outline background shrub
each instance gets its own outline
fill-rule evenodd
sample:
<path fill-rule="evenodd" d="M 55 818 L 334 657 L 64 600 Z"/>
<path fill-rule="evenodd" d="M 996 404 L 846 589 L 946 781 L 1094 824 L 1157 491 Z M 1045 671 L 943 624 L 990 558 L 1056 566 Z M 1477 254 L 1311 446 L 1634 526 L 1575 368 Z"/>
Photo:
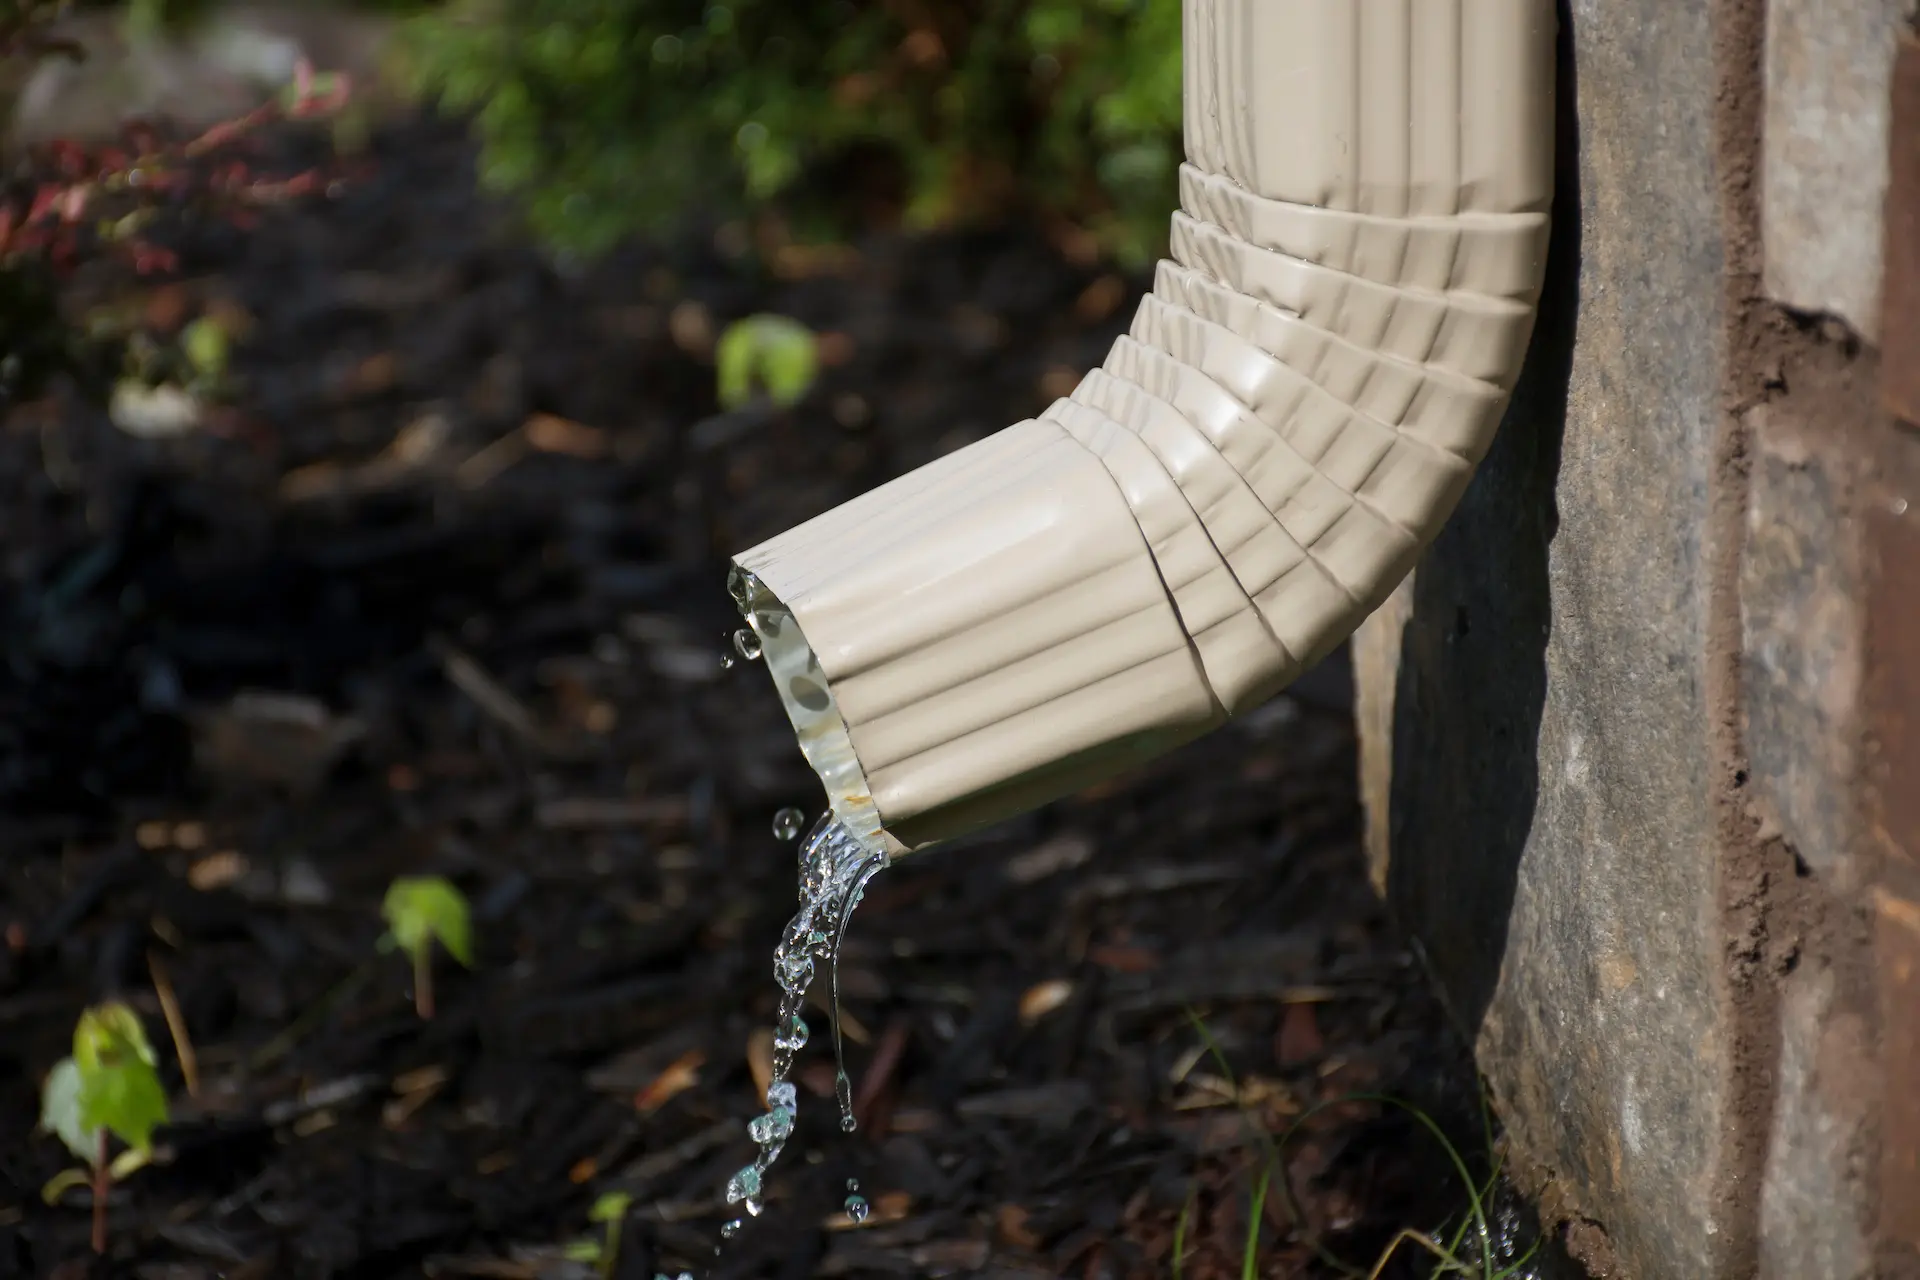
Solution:
<path fill-rule="evenodd" d="M 523 198 L 535 230 L 563 250 L 592 255 L 632 232 L 660 231 L 686 213 L 777 210 L 803 240 L 835 236 L 874 215 L 923 227 L 1022 214 L 1074 224 L 1123 261 L 1141 262 L 1160 248 L 1175 199 L 1180 110 L 1180 0 L 479 0 L 457 0 L 409 22 L 402 47 L 415 87 L 446 108 L 476 113 L 487 185 Z"/>

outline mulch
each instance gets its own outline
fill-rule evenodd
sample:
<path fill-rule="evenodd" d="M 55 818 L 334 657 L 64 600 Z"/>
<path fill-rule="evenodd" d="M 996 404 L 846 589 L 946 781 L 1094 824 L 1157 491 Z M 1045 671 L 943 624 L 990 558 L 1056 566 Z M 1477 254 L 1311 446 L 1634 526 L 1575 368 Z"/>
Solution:
<path fill-rule="evenodd" d="M 131 308 L 158 335 L 206 313 L 241 332 L 231 402 L 180 439 L 137 439 L 71 393 L 16 408 L 0 435 L 0 1276 L 338 1277 L 590 1275 L 561 1255 L 603 1192 L 632 1194 L 615 1275 L 1217 1277 L 1240 1274 L 1253 1194 L 1275 1136 L 1315 1103 L 1372 1090 L 1424 1107 L 1485 1167 L 1472 1069 L 1364 878 L 1350 715 L 1338 697 L 1288 697 L 1147 769 L 883 873 L 855 917 L 841 966 L 860 1132 L 838 1132 L 824 1034 L 802 1055 L 800 1127 L 770 1182 L 768 1211 L 714 1258 L 726 1176 L 750 1155 L 755 1069 L 775 1000 L 769 956 L 795 900 L 793 848 L 771 835 L 773 814 L 820 798 L 757 666 L 723 667 L 726 555 L 1044 406 L 1102 356 L 1146 282 L 1069 260 L 1042 235 L 1021 229 L 915 238 L 876 230 L 838 256 L 769 246 L 726 224 L 580 264 L 543 257 L 474 186 L 471 150 L 448 124 L 387 126 L 333 197 L 271 212 L 252 232 L 180 229 L 181 277 L 161 286 L 109 275 L 75 294 L 74 306 Z M 1467 1204 L 1444 1156 L 1403 1109 L 1348 1101 L 1304 1126 L 1255 1223 L 1261 1276 L 1334 1276 L 1308 1236 L 1364 1269 L 1399 1228 L 1438 1229 Z M 45 1206 L 39 1188 L 70 1160 L 36 1125 L 38 1087 L 88 1002 L 128 999 L 156 1038 L 174 1109 L 157 1164 L 113 1189 L 108 1259 L 90 1259 L 85 1189 Z M 718 411 L 710 347 L 725 322 L 766 310 L 824 333 L 825 374 L 797 409 Z M 416 1016 L 405 960 L 378 949 L 382 892 L 401 873 L 449 876 L 474 904 L 476 966 L 438 965 L 435 1017 Z M 190 1096 L 156 985 L 176 998 L 198 1068 Z M 850 1177 L 875 1207 L 857 1230 L 838 1213 Z M 1292 1222 L 1282 1179 L 1312 1225 Z M 291 156 L 312 139 L 270 135 Z"/>

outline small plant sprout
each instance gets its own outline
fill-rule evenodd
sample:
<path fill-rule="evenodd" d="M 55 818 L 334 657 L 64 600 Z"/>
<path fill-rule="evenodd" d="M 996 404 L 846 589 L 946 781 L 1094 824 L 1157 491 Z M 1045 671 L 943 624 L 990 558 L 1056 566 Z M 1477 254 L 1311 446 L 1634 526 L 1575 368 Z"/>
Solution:
<path fill-rule="evenodd" d="M 631 1194 L 611 1190 L 599 1196 L 589 1210 L 589 1221 L 605 1226 L 602 1240 L 589 1237 L 576 1240 L 565 1246 L 564 1255 L 568 1260 L 594 1265 L 601 1276 L 611 1278 L 617 1265 L 622 1224 L 632 1203 Z"/>
<path fill-rule="evenodd" d="M 431 965 L 432 946 L 435 941 L 463 967 L 472 968 L 470 908 L 465 897 L 453 884 L 441 877 L 403 877 L 395 880 L 386 893 L 382 911 L 390 931 L 383 943 L 404 950 L 413 962 L 415 1007 L 422 1020 L 434 1017 Z"/>
<path fill-rule="evenodd" d="M 61 1061 L 49 1073 L 44 1084 L 40 1128 L 57 1136 L 88 1167 L 60 1172 L 43 1187 L 43 1197 L 50 1205 L 74 1185 L 92 1187 L 92 1247 L 97 1255 L 106 1251 L 106 1205 L 111 1184 L 127 1177 L 151 1161 L 153 1131 L 168 1120 L 168 1102 L 156 1070 L 156 1056 L 137 1014 L 124 1003 L 113 1002 L 87 1009 L 81 1015 L 74 1035 L 72 1056 Z M 110 1139 L 118 1139 L 126 1148 L 116 1156 L 110 1154 Z"/>
<path fill-rule="evenodd" d="M 220 320 L 212 316 L 201 316 L 190 322 L 182 332 L 180 342 L 181 350 L 194 382 L 210 391 L 217 391 L 225 384 L 230 361 L 230 338 Z"/>
<path fill-rule="evenodd" d="M 718 396 L 722 408 L 731 411 L 748 404 L 759 387 L 777 407 L 788 408 L 806 396 L 817 375 L 819 360 L 816 337 L 807 327 L 789 318 L 761 313 L 735 322 L 724 330 L 716 345 Z"/>

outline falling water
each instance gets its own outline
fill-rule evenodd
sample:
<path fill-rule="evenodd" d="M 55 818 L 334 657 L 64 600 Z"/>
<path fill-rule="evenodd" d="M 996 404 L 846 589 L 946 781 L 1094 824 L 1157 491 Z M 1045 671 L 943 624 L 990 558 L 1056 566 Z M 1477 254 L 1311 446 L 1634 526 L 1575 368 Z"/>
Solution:
<path fill-rule="evenodd" d="M 869 849 L 827 813 L 817 821 L 799 850 L 800 904 L 774 954 L 774 971 L 780 994 L 776 1017 L 772 1074 L 765 1100 L 767 1111 L 750 1122 L 749 1134 L 760 1150 L 752 1163 L 740 1169 L 727 1184 L 728 1204 L 741 1206 L 749 1217 L 762 1212 L 765 1176 L 793 1131 L 798 1096 L 790 1077 L 795 1057 L 811 1036 L 803 1011 L 805 998 L 821 961 L 828 965 L 830 1026 L 836 1063 L 835 1079 L 843 1132 L 856 1128 L 840 1026 L 837 963 L 841 939 L 870 879 L 885 865 L 885 855 Z M 797 826 L 784 811 L 776 830 Z M 727 1225 L 738 1231 L 739 1218 Z"/>
<path fill-rule="evenodd" d="M 820 963 L 827 965 L 829 985 L 828 1011 L 835 1059 L 835 1089 L 843 1132 L 856 1129 L 850 1080 L 845 1068 L 839 1004 L 838 955 L 850 918 L 871 878 L 887 863 L 886 854 L 855 834 L 829 811 L 816 821 L 798 849 L 799 906 L 774 953 L 774 973 L 779 990 L 771 1078 L 763 1100 L 766 1110 L 750 1122 L 747 1129 L 758 1150 L 754 1160 L 734 1173 L 726 1188 L 727 1202 L 751 1218 L 763 1212 L 766 1176 L 794 1131 L 798 1092 L 790 1079 L 795 1058 L 811 1037 L 803 1005 Z M 759 660 L 765 651 L 748 603 L 754 584 L 751 576 L 736 572 L 729 588 L 751 626 L 736 631 L 722 667 Z M 805 825 L 805 814 L 787 807 L 774 815 L 773 834 L 783 842 L 797 838 Z M 852 1222 L 862 1223 L 870 1213 L 867 1201 L 858 1194 L 858 1181 L 849 1180 L 844 1208 Z M 744 1228 L 744 1217 L 733 1217 L 722 1226 L 721 1237 L 731 1240 Z"/>
<path fill-rule="evenodd" d="M 848 1194 L 843 1205 L 844 1211 L 850 1221 L 856 1225 L 864 1223 L 870 1212 L 868 1203 L 859 1193 L 859 1183 L 857 1179 L 849 1178 L 846 1184 Z"/>

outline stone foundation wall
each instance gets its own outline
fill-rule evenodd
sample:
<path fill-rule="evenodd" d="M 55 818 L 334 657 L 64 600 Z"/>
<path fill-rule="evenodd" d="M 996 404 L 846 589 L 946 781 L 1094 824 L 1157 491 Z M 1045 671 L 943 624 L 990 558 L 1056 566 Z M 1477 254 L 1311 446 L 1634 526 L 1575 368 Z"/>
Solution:
<path fill-rule="evenodd" d="M 1920 440 L 1879 404 L 1881 362 L 1920 355 L 1880 314 L 1892 67 L 1913 0 L 1576 0 L 1562 9 L 1561 168 L 1548 286 L 1527 368 L 1495 448 L 1455 518 L 1407 585 L 1364 628 L 1353 649 L 1370 851 L 1378 883 L 1421 946 L 1458 1019 L 1476 1040 L 1519 1164 L 1595 1275 L 1855 1280 L 1920 1274 L 1920 1170 L 1904 1165 L 1920 1122 L 1888 1125 L 1920 1090 L 1920 1052 L 1900 1049 L 1920 942 L 1911 824 L 1879 821 L 1873 778 L 1899 766 L 1883 743 L 1889 710 L 1920 720 L 1919 625 L 1920 527 Z"/>

